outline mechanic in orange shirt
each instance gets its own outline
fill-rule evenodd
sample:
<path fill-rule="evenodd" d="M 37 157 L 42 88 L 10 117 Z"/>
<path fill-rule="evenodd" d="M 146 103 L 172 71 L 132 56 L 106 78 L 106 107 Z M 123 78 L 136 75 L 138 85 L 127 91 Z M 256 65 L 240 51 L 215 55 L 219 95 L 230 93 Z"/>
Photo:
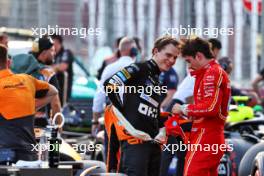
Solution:
<path fill-rule="evenodd" d="M 36 109 L 43 107 L 47 104 L 58 94 L 57 89 L 53 86 L 45 82 L 37 80 L 31 76 L 24 74 L 15 74 L 9 69 L 10 63 L 7 53 L 7 49 L 4 45 L 0 45 L 0 114 L 0 134 L 1 138 L 0 143 L 0 155 L 3 163 L 3 156 L 5 156 L 12 162 L 16 162 L 18 160 L 26 160 L 31 161 L 37 159 L 36 151 L 34 151 L 32 146 L 36 144 L 35 137 L 33 129 L 33 124 L 34 116 Z M 10 156 L 3 155 L 9 153 Z"/>

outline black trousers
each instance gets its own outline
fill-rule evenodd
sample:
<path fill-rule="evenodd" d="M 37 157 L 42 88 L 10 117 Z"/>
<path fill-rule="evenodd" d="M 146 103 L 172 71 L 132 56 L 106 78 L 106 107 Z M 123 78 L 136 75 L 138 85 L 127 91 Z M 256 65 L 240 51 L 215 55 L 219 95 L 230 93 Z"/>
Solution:
<path fill-rule="evenodd" d="M 176 156 L 177 157 L 176 172 L 174 175 L 181 176 L 183 176 L 184 170 L 184 165 L 185 161 L 186 151 L 179 151 L 181 150 L 177 151 L 175 155 L 171 154 L 173 153 L 169 151 L 162 151 L 161 158 L 160 172 L 160 176 L 167 176 L 170 164 L 174 156 Z M 167 142 L 167 144 L 177 144 L 179 145 L 181 141 L 183 143 L 182 139 L 179 137 L 169 136 Z M 166 111 L 171 112 L 172 108 L 175 103 L 182 104 L 184 103 L 179 100 L 175 99 L 172 100 L 172 101 L 166 110 Z M 191 130 L 191 127 L 190 128 Z"/>
<path fill-rule="evenodd" d="M 176 156 L 177 157 L 176 172 L 174 175 L 181 176 L 183 176 L 184 170 L 184 165 L 186 153 L 186 151 L 175 151 L 177 152 L 173 155 L 171 151 L 170 151 L 164 150 L 166 151 L 162 151 L 161 158 L 160 172 L 160 176 L 167 176 L 168 174 L 169 167 L 174 156 Z M 183 143 L 182 139 L 178 137 L 170 136 L 169 135 L 167 142 L 167 144 L 180 144 L 180 140 Z"/>
<path fill-rule="evenodd" d="M 121 144 L 121 171 L 129 176 L 158 176 L 159 174 L 160 162 L 161 149 L 159 145 L 151 142 L 146 142 L 138 144 L 130 144 L 126 141 L 122 141 Z"/>

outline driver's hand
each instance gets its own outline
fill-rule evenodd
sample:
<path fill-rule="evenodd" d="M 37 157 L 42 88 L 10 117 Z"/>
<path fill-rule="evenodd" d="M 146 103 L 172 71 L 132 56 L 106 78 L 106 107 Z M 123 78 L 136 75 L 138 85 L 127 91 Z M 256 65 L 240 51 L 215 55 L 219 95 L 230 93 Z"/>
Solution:
<path fill-rule="evenodd" d="M 176 103 L 173 107 L 172 109 L 172 113 L 177 114 L 181 114 L 182 112 L 182 110 L 181 105 Z"/>
<path fill-rule="evenodd" d="M 158 135 L 153 139 L 159 143 L 163 144 L 166 143 L 166 138 L 167 140 L 166 135 L 166 131 L 165 127 L 161 128 L 160 129 Z"/>

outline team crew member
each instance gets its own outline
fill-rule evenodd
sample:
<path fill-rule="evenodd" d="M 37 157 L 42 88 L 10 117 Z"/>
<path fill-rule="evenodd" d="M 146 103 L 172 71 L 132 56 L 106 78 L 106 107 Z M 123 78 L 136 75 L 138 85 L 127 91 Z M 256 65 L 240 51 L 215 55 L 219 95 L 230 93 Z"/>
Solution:
<path fill-rule="evenodd" d="M 214 57 L 209 47 L 209 43 L 199 38 L 189 40 L 182 46 L 182 54 L 188 64 L 189 67 L 194 70 L 191 74 L 195 76 L 194 99 L 194 103 L 192 104 L 181 105 L 177 104 L 173 107 L 172 112 L 175 113 L 182 113 L 193 119 L 193 125 L 190 137 L 190 144 L 202 144 L 202 150 L 189 150 L 186 157 L 184 175 L 189 176 L 197 175 L 202 176 L 217 176 L 217 170 L 219 163 L 224 151 L 219 150 L 217 154 L 213 154 L 212 151 L 203 151 L 204 147 L 203 144 L 208 144 L 211 146 L 216 144 L 218 145 L 225 144 L 224 137 L 224 126 L 226 118 L 228 114 L 228 107 L 230 96 L 230 82 L 227 74 L 213 58 Z"/>
<path fill-rule="evenodd" d="M 55 52 L 53 42 L 50 37 L 44 35 L 44 37 L 36 39 L 33 43 L 31 54 L 20 54 L 13 57 L 12 62 L 11 68 L 14 73 L 25 73 L 33 76 L 39 80 L 42 80 L 47 82 L 55 87 L 59 90 L 59 86 L 55 71 L 49 66 L 53 63 Z M 57 94 L 50 104 L 45 107 L 40 109 L 35 115 L 35 126 L 40 127 L 46 127 L 48 124 L 48 120 L 52 118 L 56 113 L 61 112 L 61 105 L 60 100 Z"/>
<path fill-rule="evenodd" d="M 174 65 L 179 52 L 179 44 L 177 40 L 169 36 L 165 36 L 156 40 L 152 51 L 153 57 L 152 59 L 142 63 L 133 64 L 123 69 L 110 78 L 105 81 L 106 90 L 110 99 L 114 106 L 114 112 L 127 131 L 127 134 L 138 136 L 131 140 L 123 140 L 121 143 L 121 149 L 122 153 L 121 160 L 122 171 L 130 176 L 154 176 L 159 175 L 160 157 L 161 150 L 159 145 L 148 140 L 155 139 L 164 142 L 162 137 L 159 132 L 159 128 L 163 126 L 159 123 L 160 119 L 159 114 L 160 110 L 161 98 L 160 94 L 162 90 L 159 83 L 159 78 L 160 72 L 169 70 Z M 135 87 L 137 91 L 135 92 L 129 92 L 121 91 L 129 87 Z M 144 91 L 139 91 L 140 87 L 144 87 Z M 151 88 L 151 92 L 147 91 L 147 87 Z"/>
<path fill-rule="evenodd" d="M 72 86 L 73 78 L 73 66 L 74 56 L 72 52 L 68 49 L 66 49 L 63 45 L 63 40 L 62 36 L 56 34 L 51 36 L 54 42 L 54 47 L 56 55 L 55 56 L 54 63 L 52 66 L 56 74 L 60 88 L 59 96 L 60 98 L 61 104 L 63 105 L 67 102 L 71 95 Z"/>
<path fill-rule="evenodd" d="M 46 112 L 44 117 L 46 117 L 46 119 L 53 118 L 55 114 L 61 112 L 61 102 L 59 98 L 59 95 L 62 90 L 60 88 L 59 80 L 57 79 L 56 72 L 52 69 L 51 65 L 53 64 L 55 56 L 55 48 L 53 40 L 48 36 L 43 37 L 36 40 L 38 47 L 32 47 L 32 54 L 34 55 L 38 62 L 38 64 L 40 68 L 38 70 L 43 77 L 45 79 L 42 79 L 55 87 L 59 90 L 59 94 L 56 96 L 54 98 L 49 105 L 44 108 L 38 111 L 38 117 L 42 116 L 43 118 L 43 113 L 41 116 L 41 112 L 39 115 L 39 111 Z M 60 118 L 59 122 L 59 124 L 61 120 Z M 35 124 L 36 126 L 36 122 L 35 120 Z M 59 130 L 62 131 L 62 129 Z"/>
<path fill-rule="evenodd" d="M 36 144 L 35 139 L 33 128 L 33 121 L 36 107 L 37 109 L 49 103 L 57 94 L 56 88 L 52 86 L 45 82 L 37 80 L 31 76 L 24 74 L 13 74 L 9 68 L 10 62 L 7 58 L 7 48 L 1 45 L 0 46 L 0 114 L 0 134 L 1 138 L 0 143 L 0 151 L 5 149 L 7 149 L 15 153 L 15 158 L 8 158 L 15 162 L 18 160 L 36 160 L 37 158 L 36 154 L 31 150 L 33 149 L 32 145 Z M 37 98 L 37 101 L 34 99 Z"/>
<path fill-rule="evenodd" d="M 98 70 L 97 76 L 98 80 L 101 80 L 101 77 L 104 70 L 107 66 L 113 63 L 118 60 L 121 56 L 119 48 L 120 41 L 121 41 L 123 37 L 120 37 L 116 39 L 114 49 L 115 47 L 115 51 L 111 54 L 113 55 L 107 56 L 106 59 L 105 57 L 101 66 Z"/>

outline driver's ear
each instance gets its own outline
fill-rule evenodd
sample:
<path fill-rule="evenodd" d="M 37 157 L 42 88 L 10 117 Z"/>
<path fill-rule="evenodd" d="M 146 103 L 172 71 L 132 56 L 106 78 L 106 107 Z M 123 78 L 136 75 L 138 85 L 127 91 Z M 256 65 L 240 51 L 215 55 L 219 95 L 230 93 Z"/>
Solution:
<path fill-rule="evenodd" d="M 196 58 L 200 61 L 202 58 L 202 54 L 199 52 L 198 51 L 196 55 L 197 57 Z"/>
<path fill-rule="evenodd" d="M 156 48 L 154 48 L 153 51 L 153 55 L 156 55 L 158 53 L 158 49 Z"/>

